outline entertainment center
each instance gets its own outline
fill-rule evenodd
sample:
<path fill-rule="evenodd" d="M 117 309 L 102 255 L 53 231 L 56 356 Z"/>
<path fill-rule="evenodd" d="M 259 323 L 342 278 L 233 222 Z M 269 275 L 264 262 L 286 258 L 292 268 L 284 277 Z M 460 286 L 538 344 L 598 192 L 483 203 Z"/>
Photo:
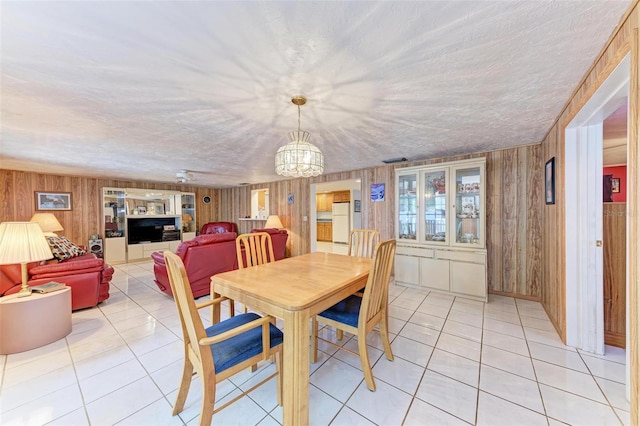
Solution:
<path fill-rule="evenodd" d="M 195 194 L 175 191 L 128 188 L 105 188 L 103 190 L 103 207 L 105 246 L 105 260 L 112 264 L 148 259 L 153 251 L 176 250 L 180 242 L 194 238 L 196 233 L 195 206 Z"/>

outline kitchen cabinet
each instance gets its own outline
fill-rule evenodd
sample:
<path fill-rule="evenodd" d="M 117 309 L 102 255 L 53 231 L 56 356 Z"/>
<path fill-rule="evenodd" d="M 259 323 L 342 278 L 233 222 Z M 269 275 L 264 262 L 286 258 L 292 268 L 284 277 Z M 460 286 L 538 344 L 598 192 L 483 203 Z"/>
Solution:
<path fill-rule="evenodd" d="M 346 202 L 350 202 L 350 191 L 340 191 L 332 193 L 333 197 L 333 203 Z"/>
<path fill-rule="evenodd" d="M 319 212 L 332 212 L 332 205 L 334 201 L 333 194 L 331 193 L 322 193 L 316 195 L 316 210 Z"/>
<path fill-rule="evenodd" d="M 332 235 L 333 231 L 331 222 L 317 222 L 317 241 L 321 241 L 332 242 Z"/>
<path fill-rule="evenodd" d="M 422 287 L 485 301 L 487 297 L 487 266 L 485 242 L 485 159 L 474 159 L 401 169 L 396 169 L 396 230 L 397 248 L 395 262 L 396 283 Z"/>

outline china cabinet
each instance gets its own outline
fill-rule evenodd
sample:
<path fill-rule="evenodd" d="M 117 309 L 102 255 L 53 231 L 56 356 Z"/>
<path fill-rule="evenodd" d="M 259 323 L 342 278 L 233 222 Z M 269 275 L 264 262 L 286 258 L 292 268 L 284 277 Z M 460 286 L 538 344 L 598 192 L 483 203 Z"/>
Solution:
<path fill-rule="evenodd" d="M 486 301 L 487 294 L 485 232 L 485 159 L 469 160 L 398 169 L 396 171 L 396 231 L 397 247 L 395 263 L 395 277 L 398 284 L 419 286 Z"/>

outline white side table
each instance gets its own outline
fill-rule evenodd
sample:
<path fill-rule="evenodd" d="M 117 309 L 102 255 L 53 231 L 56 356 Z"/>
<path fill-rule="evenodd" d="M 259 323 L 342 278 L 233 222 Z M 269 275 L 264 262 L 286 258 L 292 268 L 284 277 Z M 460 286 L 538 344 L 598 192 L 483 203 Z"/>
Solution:
<path fill-rule="evenodd" d="M 30 350 L 51 343 L 68 335 L 72 331 L 71 308 L 71 289 L 68 287 L 64 289 L 44 294 L 32 293 L 31 296 L 19 298 L 15 294 L 6 296 L 0 298 L 0 354 L 10 354 Z"/>

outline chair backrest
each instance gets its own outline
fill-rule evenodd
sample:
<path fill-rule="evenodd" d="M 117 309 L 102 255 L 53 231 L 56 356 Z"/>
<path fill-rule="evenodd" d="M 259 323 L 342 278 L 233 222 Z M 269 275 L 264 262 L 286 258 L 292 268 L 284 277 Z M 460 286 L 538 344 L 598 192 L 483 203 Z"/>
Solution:
<path fill-rule="evenodd" d="M 275 260 L 274 255 L 271 237 L 267 232 L 258 232 L 256 233 L 241 234 L 236 239 L 236 250 L 239 269 L 265 264 Z"/>
<path fill-rule="evenodd" d="M 379 242 L 380 238 L 379 232 L 377 230 L 369 229 L 355 229 L 350 232 L 348 251 L 348 255 L 352 256 L 372 258 L 378 242 Z"/>
<path fill-rule="evenodd" d="M 364 324 L 379 313 L 388 304 L 388 287 L 396 249 L 396 240 L 388 240 L 377 244 L 369 275 L 363 296 L 358 324 Z"/>
<path fill-rule="evenodd" d="M 201 365 L 194 365 L 196 371 L 202 372 L 202 374 L 215 374 L 212 354 L 208 346 L 201 346 L 198 342 L 207 336 L 196 306 L 183 262 L 177 255 L 168 251 L 164 251 L 163 253 L 171 288 L 177 308 L 182 328 L 185 347 L 188 353 L 190 361 L 195 364 L 199 362 Z"/>

